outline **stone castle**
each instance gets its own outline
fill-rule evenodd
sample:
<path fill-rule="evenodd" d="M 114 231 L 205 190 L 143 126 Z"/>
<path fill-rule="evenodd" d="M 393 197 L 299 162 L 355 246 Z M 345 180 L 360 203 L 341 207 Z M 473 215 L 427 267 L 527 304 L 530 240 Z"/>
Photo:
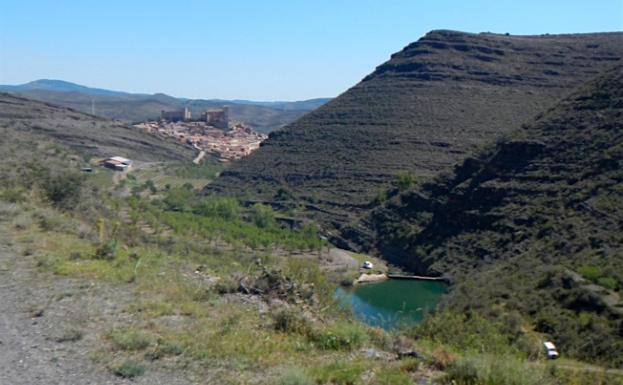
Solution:
<path fill-rule="evenodd" d="M 204 122 L 209 126 L 222 129 L 227 129 L 229 126 L 229 106 L 224 106 L 223 108 L 215 109 L 209 109 L 202 113 L 199 122 Z M 161 120 L 169 122 L 189 122 L 193 121 L 191 112 L 187 107 L 183 109 L 174 111 L 161 111 Z"/>

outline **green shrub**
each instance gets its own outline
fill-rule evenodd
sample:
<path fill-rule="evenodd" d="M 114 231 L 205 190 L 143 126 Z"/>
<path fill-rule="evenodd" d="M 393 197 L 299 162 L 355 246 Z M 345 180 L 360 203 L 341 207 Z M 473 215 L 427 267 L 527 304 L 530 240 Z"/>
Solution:
<path fill-rule="evenodd" d="M 589 280 L 593 281 L 597 281 L 598 278 L 602 275 L 601 272 L 600 268 L 595 266 L 584 265 L 579 268 L 578 271 L 583 277 Z"/>
<path fill-rule="evenodd" d="M 388 197 L 387 192 L 383 190 L 384 191 L 380 191 L 375 198 L 374 197 L 373 203 L 377 205 L 382 205 L 386 203 L 388 199 Z"/>
<path fill-rule="evenodd" d="M 292 201 L 296 200 L 295 196 L 294 195 L 291 190 L 290 190 L 286 187 L 283 186 L 278 188 L 277 193 L 276 191 L 275 199 L 279 201 Z"/>
<path fill-rule="evenodd" d="M 409 385 L 413 383 L 413 381 L 409 375 L 403 372 L 397 370 L 393 368 L 387 368 L 383 369 L 376 374 L 373 384 L 376 385 Z"/>
<path fill-rule="evenodd" d="M 446 370 L 446 375 L 444 379 L 446 383 L 458 385 L 473 385 L 477 384 L 478 380 L 478 370 L 472 361 L 466 360 L 460 360 L 450 365 Z"/>
<path fill-rule="evenodd" d="M 149 190 L 152 194 L 155 194 L 157 192 L 157 188 L 153 180 L 149 179 L 144 183 L 144 187 Z"/>
<path fill-rule="evenodd" d="M 147 335 L 141 332 L 133 330 L 122 329 L 118 329 L 112 331 L 109 336 L 115 347 L 122 350 L 131 351 L 143 350 L 150 346 L 151 342 L 151 338 Z"/>
<path fill-rule="evenodd" d="M 556 383 L 545 367 L 535 365 L 511 355 L 472 355 L 452 363 L 446 370 L 446 374 L 442 381 L 446 384 L 461 385 L 551 385 Z"/>
<path fill-rule="evenodd" d="M 397 174 L 397 186 L 399 190 L 403 191 L 409 189 L 415 185 L 415 180 L 416 182 L 415 175 L 410 171 L 402 171 Z"/>
<path fill-rule="evenodd" d="M 252 206 L 251 215 L 252 222 L 258 227 L 263 229 L 274 227 L 276 223 L 275 220 L 275 214 L 272 208 L 269 206 L 257 203 Z"/>
<path fill-rule="evenodd" d="M 433 340 L 442 344 L 450 346 L 460 350 L 473 350 L 490 353 L 514 352 L 517 350 L 512 346 L 513 338 L 517 337 L 518 332 L 507 330 L 510 325 L 503 319 L 499 322 L 493 321 L 475 312 L 468 315 L 447 310 L 427 315 L 422 323 L 413 328 L 409 333 L 414 339 L 423 338 Z"/>
<path fill-rule="evenodd" d="M 46 197 L 56 206 L 62 208 L 68 208 L 75 204 L 78 200 L 84 180 L 83 176 L 77 173 L 71 172 L 48 173 L 43 178 L 39 180 L 40 186 L 43 190 Z"/>
<path fill-rule="evenodd" d="M 122 364 L 114 369 L 114 373 L 118 376 L 125 378 L 134 378 L 143 375 L 145 371 L 145 367 L 140 363 L 131 360 L 127 360 Z"/>
<path fill-rule="evenodd" d="M 240 206 L 237 200 L 232 198 L 206 198 L 193 207 L 193 212 L 199 215 L 221 218 L 227 220 L 236 220 L 240 218 Z"/>
<path fill-rule="evenodd" d="M 350 350 L 357 349 L 364 345 L 369 339 L 365 329 L 362 325 L 352 322 L 340 321 L 323 330 L 315 330 L 310 337 L 318 348 L 328 350 Z"/>
<path fill-rule="evenodd" d="M 351 362 L 337 361 L 317 368 L 313 370 L 313 373 L 317 383 L 320 384 L 351 385 L 360 384 L 362 376 L 366 369 L 366 367 L 363 363 L 357 362 Z"/>
<path fill-rule="evenodd" d="M 18 203 L 23 202 L 27 199 L 24 195 L 24 191 L 22 189 L 14 188 L 16 189 L 11 189 L 3 190 L 0 194 L 0 199 L 11 203 Z"/>
<path fill-rule="evenodd" d="M 161 358 L 165 356 L 175 356 L 180 355 L 184 353 L 184 349 L 179 345 L 160 339 L 158 339 L 157 343 L 154 348 L 145 354 L 145 358 L 152 360 L 156 360 Z"/>
<path fill-rule="evenodd" d="M 172 188 L 168 190 L 163 201 L 166 210 L 175 211 L 188 211 L 191 209 L 193 201 L 196 197 L 191 185 L 191 189 L 187 188 L 183 186 L 184 187 L 178 187 Z"/>
<path fill-rule="evenodd" d="M 601 277 L 597 280 L 597 284 L 611 290 L 616 290 L 618 286 L 618 284 L 617 280 L 611 277 Z"/>
<path fill-rule="evenodd" d="M 294 333 L 304 335 L 309 335 L 312 330 L 312 326 L 309 320 L 302 316 L 300 312 L 296 310 L 284 309 L 272 315 L 274 326 L 276 330 L 288 333 Z"/>
<path fill-rule="evenodd" d="M 117 240 L 112 240 L 102 244 L 96 249 L 94 258 L 96 259 L 111 260 L 115 258 L 115 256 L 118 244 Z"/>

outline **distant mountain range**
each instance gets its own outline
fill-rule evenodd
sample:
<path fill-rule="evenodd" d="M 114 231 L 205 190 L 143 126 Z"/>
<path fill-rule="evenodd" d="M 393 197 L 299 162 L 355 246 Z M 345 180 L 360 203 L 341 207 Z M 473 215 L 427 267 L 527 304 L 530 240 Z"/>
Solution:
<path fill-rule="evenodd" d="M 41 79 L 19 85 L 0 85 L 0 91 L 8 92 L 21 95 L 30 98 L 67 107 L 108 118 L 134 122 L 158 119 L 162 110 L 171 110 L 186 107 L 190 108 L 194 115 L 198 115 L 207 108 L 215 108 L 230 104 L 232 118 L 263 132 L 271 132 L 297 119 L 306 113 L 326 103 L 331 98 L 322 98 L 291 102 L 281 101 L 272 101 L 268 102 L 244 100 L 198 99 L 176 98 L 162 93 L 152 94 L 140 94 L 89 87 L 61 80 Z"/>

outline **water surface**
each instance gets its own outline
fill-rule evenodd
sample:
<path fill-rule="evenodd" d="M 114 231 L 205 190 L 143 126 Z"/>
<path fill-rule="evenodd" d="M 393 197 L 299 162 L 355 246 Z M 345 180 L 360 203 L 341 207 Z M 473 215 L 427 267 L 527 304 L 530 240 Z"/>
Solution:
<path fill-rule="evenodd" d="M 421 321 L 425 313 L 433 309 L 446 291 L 446 285 L 438 281 L 390 279 L 379 283 L 372 283 L 356 286 L 352 288 L 337 288 L 336 297 L 341 305 L 351 307 L 355 316 L 370 325 L 389 329 L 404 325 L 414 325 Z"/>

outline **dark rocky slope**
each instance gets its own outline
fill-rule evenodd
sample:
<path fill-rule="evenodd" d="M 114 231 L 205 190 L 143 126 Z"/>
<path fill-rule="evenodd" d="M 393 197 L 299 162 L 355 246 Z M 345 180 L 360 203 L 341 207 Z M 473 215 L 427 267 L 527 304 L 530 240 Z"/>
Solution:
<path fill-rule="evenodd" d="M 567 354 L 616 366 L 623 364 L 623 67 L 618 65 L 539 117 L 535 121 L 476 157 L 467 159 L 450 174 L 414 190 L 395 195 L 382 207 L 375 210 L 368 223 L 378 232 L 376 247 L 387 259 L 420 273 L 448 275 L 456 285 L 448 301 L 458 309 L 480 308 L 494 315 L 516 311 L 529 318 L 537 331 L 553 335 Z"/>
<path fill-rule="evenodd" d="M 13 131 L 15 135 L 28 134 L 35 140 L 51 139 L 86 154 L 104 157 L 114 155 L 126 156 L 133 159 L 146 160 L 191 160 L 195 151 L 189 147 L 170 139 L 153 136 L 135 128 L 131 127 L 106 119 L 85 114 L 65 107 L 61 107 L 0 92 L 0 127 L 4 131 L 3 141 L 10 141 Z"/>
<path fill-rule="evenodd" d="M 308 214 L 333 227 L 338 227 L 365 211 L 373 198 L 395 180 L 396 172 L 411 169 L 420 181 L 427 180 L 433 175 L 448 170 L 484 143 L 513 130 L 577 86 L 608 66 L 620 60 L 623 55 L 623 33 L 569 35 L 509 36 L 485 33 L 475 34 L 447 31 L 433 31 L 395 55 L 357 85 L 327 104 L 272 135 L 258 152 L 236 164 L 208 187 L 207 193 L 234 195 L 254 200 L 273 202 L 286 198 L 304 206 Z"/>

